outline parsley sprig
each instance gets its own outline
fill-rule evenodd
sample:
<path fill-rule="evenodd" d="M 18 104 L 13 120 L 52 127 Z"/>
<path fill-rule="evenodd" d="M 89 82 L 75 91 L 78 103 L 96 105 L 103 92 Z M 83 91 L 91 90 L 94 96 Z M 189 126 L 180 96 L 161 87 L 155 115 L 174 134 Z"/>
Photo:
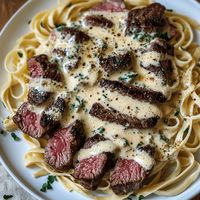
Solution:
<path fill-rule="evenodd" d="M 47 192 L 47 190 L 49 190 L 53 189 L 52 184 L 55 182 L 53 181 L 57 181 L 57 180 L 56 176 L 48 176 L 47 181 L 47 182 L 43 184 L 41 189 L 39 190 L 42 192 Z"/>

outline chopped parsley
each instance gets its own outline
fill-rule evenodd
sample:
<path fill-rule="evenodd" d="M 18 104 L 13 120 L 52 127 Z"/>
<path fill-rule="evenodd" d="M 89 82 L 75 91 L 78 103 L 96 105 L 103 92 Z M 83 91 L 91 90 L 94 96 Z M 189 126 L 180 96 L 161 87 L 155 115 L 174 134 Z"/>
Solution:
<path fill-rule="evenodd" d="M 178 116 L 180 114 L 180 110 L 178 108 L 177 110 L 174 115 L 174 116 Z"/>
<path fill-rule="evenodd" d="M 131 196 L 127 197 L 127 200 L 132 200 L 136 197 L 133 195 L 129 195 Z"/>
<path fill-rule="evenodd" d="M 57 180 L 56 176 L 48 176 L 47 181 L 47 182 L 43 184 L 41 189 L 39 190 L 42 192 L 47 192 L 45 191 L 49 190 L 53 189 L 52 184 L 55 182 L 53 181 L 57 181 Z"/>
<path fill-rule="evenodd" d="M 20 139 L 15 133 L 11 133 L 11 135 L 15 142 L 16 141 L 20 141 Z"/>
<path fill-rule="evenodd" d="M 85 106 L 86 101 L 82 99 L 78 96 L 76 96 L 76 99 L 75 104 L 74 102 L 71 106 L 72 111 L 76 112 L 79 111 L 80 108 L 84 108 Z"/>
<path fill-rule="evenodd" d="M 186 134 L 187 136 L 189 129 L 189 125 L 184 131 L 183 136 L 186 137 Z"/>
<path fill-rule="evenodd" d="M 170 141 L 169 140 L 164 134 L 160 134 L 160 139 L 166 142 L 166 143 Z"/>
<path fill-rule="evenodd" d="M 65 26 L 66 28 L 66 25 L 64 24 L 58 24 L 60 25 L 56 25 L 56 30 L 58 31 L 62 31 Z"/>
<path fill-rule="evenodd" d="M 87 79 L 88 81 L 89 77 L 82 74 L 83 73 L 78 73 L 74 78 L 78 79 L 78 81 L 85 80 Z"/>
<path fill-rule="evenodd" d="M 23 54 L 21 52 L 17 52 L 18 55 L 21 59 L 23 56 Z"/>
<path fill-rule="evenodd" d="M 130 72 L 126 73 L 119 77 L 119 80 L 123 82 L 130 83 L 132 83 L 138 75 L 137 73 L 133 72 Z"/>
<path fill-rule="evenodd" d="M 141 194 L 138 198 L 138 200 L 140 200 L 144 199 L 144 196 L 142 195 Z"/>
<path fill-rule="evenodd" d="M 13 195 L 4 195 L 3 198 L 3 199 L 7 200 L 5 199 L 9 199 L 13 197 Z"/>
<path fill-rule="evenodd" d="M 105 132 L 105 128 L 102 126 L 98 128 L 95 132 L 95 133 L 99 134 L 103 134 Z"/>

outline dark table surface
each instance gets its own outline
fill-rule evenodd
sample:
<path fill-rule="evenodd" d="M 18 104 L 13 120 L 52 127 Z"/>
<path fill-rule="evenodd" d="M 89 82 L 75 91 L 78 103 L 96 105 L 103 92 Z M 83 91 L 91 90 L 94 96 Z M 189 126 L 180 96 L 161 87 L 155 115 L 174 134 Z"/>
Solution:
<path fill-rule="evenodd" d="M 26 2 L 26 0 L 0 0 L 0 31 L 4 25 L 8 20 L 20 6 Z M 200 195 L 198 195 L 198 196 L 192 199 L 193 200 L 200 200 Z M 200 3 L 200 0 L 199 1 Z"/>

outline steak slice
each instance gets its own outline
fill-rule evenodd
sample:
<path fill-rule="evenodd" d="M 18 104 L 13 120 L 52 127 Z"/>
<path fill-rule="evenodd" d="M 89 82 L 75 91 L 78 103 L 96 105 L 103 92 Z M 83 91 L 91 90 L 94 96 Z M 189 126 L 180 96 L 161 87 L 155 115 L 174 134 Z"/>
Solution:
<path fill-rule="evenodd" d="M 164 103 L 167 99 L 161 92 L 157 92 L 150 89 L 148 89 L 141 87 L 132 85 L 128 85 L 118 81 L 114 81 L 105 79 L 101 79 L 100 82 L 100 87 L 103 87 L 108 89 L 112 91 L 112 92 L 116 91 L 123 95 L 128 96 L 134 99 L 139 99 L 137 100 L 148 102 L 152 104 L 159 103 Z"/>
<path fill-rule="evenodd" d="M 45 149 L 45 152 L 44 157 L 46 162 L 52 167 L 56 170 L 67 170 L 73 166 L 73 158 L 76 152 L 80 149 L 84 142 L 85 137 L 84 134 L 84 130 L 82 122 L 78 120 L 77 120 L 72 123 L 66 128 L 61 128 L 56 131 L 53 137 L 48 140 L 48 143 Z"/>
<path fill-rule="evenodd" d="M 158 65 L 159 66 L 146 63 L 145 64 L 142 60 L 140 63 L 140 66 L 149 71 L 153 73 L 157 76 L 162 78 L 164 83 L 171 84 L 172 84 L 173 80 L 172 81 L 173 72 L 172 61 L 169 59 L 163 59 L 165 60 L 160 60 Z M 169 55 L 173 56 L 174 54 L 174 48 L 166 41 L 161 39 L 157 39 L 152 42 L 151 41 L 150 47 L 146 50 L 142 51 L 141 53 L 151 52 L 153 51 L 166 55 L 166 54 Z"/>
<path fill-rule="evenodd" d="M 100 66 L 108 73 L 111 74 L 119 70 L 130 69 L 132 67 L 133 61 L 132 55 L 131 52 L 127 52 L 127 53 L 114 56 L 109 56 L 106 58 L 100 57 L 99 62 Z"/>
<path fill-rule="evenodd" d="M 94 103 L 92 106 L 92 107 L 89 112 L 90 115 L 95 117 L 103 121 L 107 121 L 107 122 L 119 124 L 128 128 L 146 129 L 153 128 L 157 123 L 159 119 L 159 116 L 155 116 L 150 118 L 139 119 L 135 117 L 131 117 L 125 114 L 122 114 L 118 111 L 112 108 L 108 109 L 104 107 L 99 103 Z"/>
<path fill-rule="evenodd" d="M 60 97 L 58 97 L 56 101 L 50 106 L 47 109 L 43 111 L 41 115 L 40 124 L 42 127 L 53 126 L 59 123 L 59 121 L 62 119 L 63 115 L 64 111 L 65 113 L 66 104 L 64 99 Z"/>
<path fill-rule="evenodd" d="M 86 25 L 91 26 L 96 26 L 104 28 L 111 28 L 113 26 L 113 22 L 110 20 L 109 20 L 101 15 L 89 15 L 91 16 L 86 16 L 85 19 Z"/>
<path fill-rule="evenodd" d="M 136 190 L 137 190 L 141 187 L 143 182 L 146 178 L 147 177 L 147 173 L 143 167 L 133 160 L 123 159 L 120 158 L 117 162 L 114 169 L 111 173 L 110 177 L 111 187 L 115 194 L 120 195 L 122 195 L 127 194 L 132 192 L 132 193 Z"/>
<path fill-rule="evenodd" d="M 96 190 L 101 180 L 104 175 L 114 164 L 114 154 L 109 152 L 105 152 L 98 155 L 92 156 L 88 158 L 81 160 L 80 161 L 75 167 L 74 176 L 77 181 L 84 187 L 89 190 Z M 87 149 L 91 147 L 101 141 L 105 141 L 106 139 L 98 134 L 88 139 L 87 140 L 84 146 L 84 149 Z"/>
<path fill-rule="evenodd" d="M 51 127 L 42 127 L 40 124 L 40 115 L 35 113 L 30 110 L 28 102 L 26 102 L 22 104 L 17 111 L 17 113 L 13 116 L 13 120 L 14 122 L 18 127 L 20 129 L 25 133 L 31 136 L 31 137 L 38 138 L 42 137 Z"/>
<path fill-rule="evenodd" d="M 61 31 L 61 35 L 64 37 L 68 36 L 69 34 L 70 36 L 75 38 L 75 42 L 80 43 L 82 43 L 89 40 L 90 38 L 87 34 L 82 31 L 77 29 L 78 28 L 68 27 L 62 27 Z"/>
<path fill-rule="evenodd" d="M 28 94 L 28 101 L 30 104 L 38 106 L 39 105 L 46 101 L 50 96 L 51 94 L 50 92 L 42 91 L 32 88 L 30 88 Z"/>
<path fill-rule="evenodd" d="M 154 51 L 160 53 L 167 54 L 173 56 L 174 54 L 174 47 L 169 44 L 170 43 L 165 40 L 158 38 L 154 40 L 150 43 L 150 48 L 149 48 L 145 51 L 144 52 L 150 51 Z"/>
<path fill-rule="evenodd" d="M 110 175 L 110 179 L 111 187 L 115 194 L 120 195 L 124 195 L 130 193 L 134 193 L 134 192 L 142 187 L 145 181 L 150 173 L 151 169 L 147 170 L 134 160 L 120 158 L 117 162 L 114 169 L 113 170 Z M 142 152 L 142 151 L 146 151 L 152 158 L 154 157 L 155 149 L 149 145 L 147 145 L 143 147 L 144 148 L 139 150 Z"/>
<path fill-rule="evenodd" d="M 163 28 L 166 24 L 165 11 L 166 10 L 165 7 L 158 3 L 154 3 L 150 5 L 143 8 L 134 9 L 130 11 L 129 10 L 126 27 L 126 32 L 125 30 L 126 35 L 132 35 L 134 32 L 136 30 L 148 32 L 159 32 L 159 30 Z"/>
<path fill-rule="evenodd" d="M 55 63 L 53 63 L 49 62 L 47 55 L 43 54 L 37 56 L 35 56 L 29 59 L 28 62 L 28 67 L 31 74 L 31 78 L 40 78 L 38 77 L 44 78 L 48 78 L 52 80 L 54 80 L 60 82 L 61 80 L 61 74 L 59 70 L 58 69 L 58 65 Z"/>
<path fill-rule="evenodd" d="M 126 10 L 126 7 L 123 0 L 105 0 L 104 2 L 99 4 L 92 9 L 96 11 L 101 11 L 116 12 L 122 12 Z"/>

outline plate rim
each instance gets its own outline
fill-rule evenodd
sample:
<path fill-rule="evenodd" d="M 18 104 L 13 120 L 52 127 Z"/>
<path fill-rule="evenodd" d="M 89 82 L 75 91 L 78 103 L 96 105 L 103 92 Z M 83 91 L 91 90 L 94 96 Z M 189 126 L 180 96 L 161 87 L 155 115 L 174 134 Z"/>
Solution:
<path fill-rule="evenodd" d="M 12 172 L 11 168 L 6 160 L 1 155 L 1 151 L 0 154 L 0 163 L 6 171 L 14 180 L 17 184 L 31 195 L 35 198 L 39 200 L 46 200 L 40 196 L 33 191 L 30 186 L 28 186 L 22 181 L 20 176 L 15 175 L 14 170 Z M 20 12 L 26 8 L 33 0 L 27 0 L 22 6 L 18 8 L 10 18 L 5 24 L 1 30 L 0 33 L 0 38 L 1 38 L 5 31 L 9 26 L 10 24 Z M 200 187 L 199 190 L 194 190 L 192 194 L 189 197 L 189 199 L 191 199 L 199 194 L 200 196 Z M 189 0 L 189 1 L 200 9 L 200 2 L 197 2 L 197 0 Z M 187 187 L 187 189 L 185 191 L 189 189 Z"/>

